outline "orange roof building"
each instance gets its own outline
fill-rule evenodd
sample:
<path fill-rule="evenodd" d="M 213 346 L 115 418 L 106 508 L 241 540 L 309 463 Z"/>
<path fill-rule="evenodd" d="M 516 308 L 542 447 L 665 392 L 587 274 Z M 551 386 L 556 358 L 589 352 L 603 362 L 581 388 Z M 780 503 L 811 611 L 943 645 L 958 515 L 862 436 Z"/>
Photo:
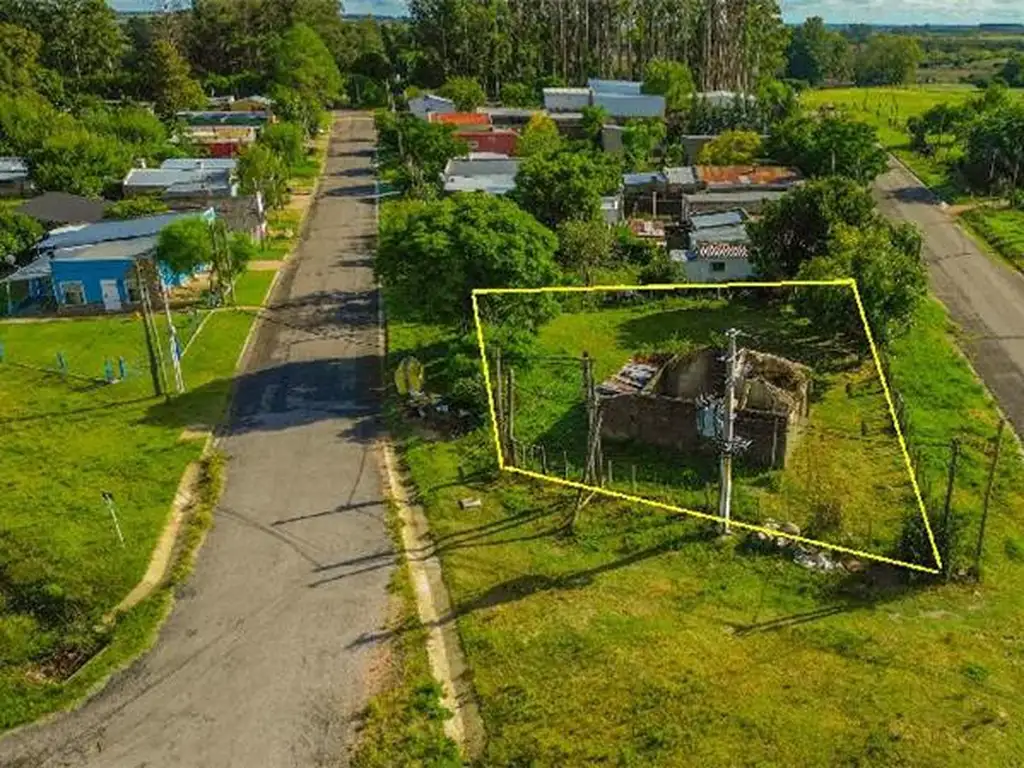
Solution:
<path fill-rule="evenodd" d="M 700 165 L 696 167 L 699 180 L 709 191 L 742 190 L 754 189 L 761 190 L 787 190 L 803 180 L 798 170 L 793 168 L 777 166 L 756 166 L 746 165 L 724 166 Z"/>
<path fill-rule="evenodd" d="M 491 126 L 491 119 L 489 115 L 481 113 L 458 112 L 448 113 L 433 112 L 429 114 L 429 122 L 451 125 L 463 130 L 488 130 Z"/>

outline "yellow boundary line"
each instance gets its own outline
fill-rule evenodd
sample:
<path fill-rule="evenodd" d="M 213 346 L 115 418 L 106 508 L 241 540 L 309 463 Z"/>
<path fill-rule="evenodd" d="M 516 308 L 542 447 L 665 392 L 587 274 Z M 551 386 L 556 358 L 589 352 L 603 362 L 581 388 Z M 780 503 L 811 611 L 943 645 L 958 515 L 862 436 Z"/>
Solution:
<path fill-rule="evenodd" d="M 796 535 L 784 534 L 787 539 L 913 570 L 935 574 L 941 573 L 942 562 L 913 469 L 912 461 L 896 413 L 890 389 L 881 366 L 880 358 L 855 278 L 834 279 L 836 280 L 803 281 L 664 284 L 643 285 L 559 286 L 535 288 L 495 288 L 473 289 L 471 299 L 482 370 L 486 389 L 495 450 L 500 470 L 578 490 L 586 490 L 604 496 L 720 523 L 718 516 L 611 490 L 505 465 L 500 445 L 496 411 L 479 308 L 478 297 L 489 295 L 527 295 L 531 294 L 642 291 L 673 291 L 693 289 L 816 287 L 843 286 L 851 288 L 872 354 L 872 358 L 881 381 L 890 415 L 936 564 L 933 568 L 835 544 Z M 730 524 L 741 529 L 778 536 L 779 531 L 733 519 Z"/>

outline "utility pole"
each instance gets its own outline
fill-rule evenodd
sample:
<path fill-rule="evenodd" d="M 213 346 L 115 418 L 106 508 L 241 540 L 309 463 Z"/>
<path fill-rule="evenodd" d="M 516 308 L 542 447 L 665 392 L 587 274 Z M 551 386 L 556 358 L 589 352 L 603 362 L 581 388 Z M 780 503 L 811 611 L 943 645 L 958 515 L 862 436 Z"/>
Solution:
<path fill-rule="evenodd" d="M 151 307 L 145 278 L 141 269 L 139 261 L 135 261 L 136 278 L 138 282 L 142 308 L 142 315 L 150 369 L 155 396 L 166 395 L 166 390 L 163 384 L 162 365 L 157 350 L 158 338 L 154 338 L 154 330 L 151 320 Z"/>
<path fill-rule="evenodd" d="M 721 479 L 719 515 L 722 519 L 722 534 L 730 534 L 732 482 L 732 457 L 735 439 L 734 429 L 735 413 L 735 381 L 736 377 L 735 366 L 737 351 L 736 339 L 740 332 L 733 327 L 726 332 L 728 339 L 728 351 L 726 361 L 726 374 L 724 402 L 723 435 L 723 444 L 720 459 L 720 471 Z"/>
<path fill-rule="evenodd" d="M 175 379 L 176 387 L 178 394 L 183 394 L 185 390 L 180 360 L 180 352 L 181 348 L 176 329 L 173 320 L 169 304 L 169 293 L 166 284 L 160 278 L 160 284 L 165 313 L 169 331 L 169 339 L 170 353 Z"/>

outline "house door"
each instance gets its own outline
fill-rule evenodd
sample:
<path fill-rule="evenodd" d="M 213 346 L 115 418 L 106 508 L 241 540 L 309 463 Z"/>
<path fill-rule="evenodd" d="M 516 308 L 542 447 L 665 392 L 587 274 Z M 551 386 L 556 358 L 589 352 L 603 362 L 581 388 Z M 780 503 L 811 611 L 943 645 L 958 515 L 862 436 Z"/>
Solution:
<path fill-rule="evenodd" d="M 101 280 L 101 286 L 102 296 L 104 307 L 106 311 L 121 311 L 122 305 L 117 280 Z"/>

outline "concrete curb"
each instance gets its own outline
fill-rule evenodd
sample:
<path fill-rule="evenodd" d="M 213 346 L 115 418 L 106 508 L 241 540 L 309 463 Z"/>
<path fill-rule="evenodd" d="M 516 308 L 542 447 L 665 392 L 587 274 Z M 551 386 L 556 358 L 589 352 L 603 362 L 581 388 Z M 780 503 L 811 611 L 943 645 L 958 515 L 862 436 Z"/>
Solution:
<path fill-rule="evenodd" d="M 390 441 L 382 440 L 379 445 L 379 455 L 390 498 L 394 501 L 401 523 L 402 549 L 407 561 L 419 618 L 427 632 L 426 648 L 432 675 L 443 687 L 442 705 L 454 715 L 444 723 L 445 734 L 459 746 L 467 759 L 472 760 L 480 755 L 485 744 L 486 734 L 469 677 L 469 669 L 461 644 L 449 595 L 443 580 L 441 565 L 434 548 L 426 518 L 419 506 L 411 505 L 406 487 L 398 472 L 395 453 Z"/>

